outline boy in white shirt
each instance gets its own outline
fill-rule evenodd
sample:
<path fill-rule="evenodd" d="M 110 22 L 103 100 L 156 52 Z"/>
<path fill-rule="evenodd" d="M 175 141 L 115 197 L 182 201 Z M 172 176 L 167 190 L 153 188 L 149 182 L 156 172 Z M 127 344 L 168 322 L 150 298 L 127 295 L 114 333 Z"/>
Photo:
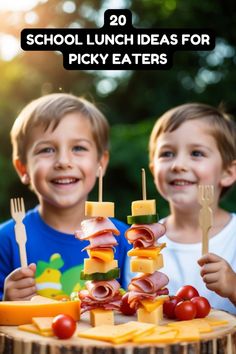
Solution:
<path fill-rule="evenodd" d="M 181 286 L 189 284 L 197 288 L 201 296 L 207 297 L 212 307 L 236 313 L 236 215 L 223 210 L 219 205 L 220 198 L 225 191 L 234 184 L 236 177 L 236 130 L 235 123 L 224 113 L 217 109 L 210 106 L 198 103 L 192 103 L 179 106 L 168 111 L 156 122 L 150 137 L 149 148 L 150 168 L 154 178 L 154 182 L 161 195 L 169 202 L 170 210 L 170 215 L 162 221 L 166 227 L 166 234 L 159 242 L 166 242 L 167 246 L 163 251 L 164 261 L 163 273 L 167 274 L 170 280 L 168 287 L 170 294 L 174 294 Z M 209 233 L 209 253 L 201 257 L 201 243 L 202 235 L 199 223 L 199 211 L 201 206 L 198 201 L 198 185 L 214 185 L 214 202 L 211 207 L 213 211 L 213 225 Z"/>

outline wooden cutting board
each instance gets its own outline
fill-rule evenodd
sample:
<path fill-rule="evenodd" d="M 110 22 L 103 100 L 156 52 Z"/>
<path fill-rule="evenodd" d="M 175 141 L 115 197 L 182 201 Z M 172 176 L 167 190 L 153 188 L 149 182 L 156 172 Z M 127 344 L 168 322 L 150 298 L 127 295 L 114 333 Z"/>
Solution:
<path fill-rule="evenodd" d="M 139 345 L 130 343 L 126 343 L 121 345 L 113 345 L 107 342 L 84 339 L 76 337 L 66 340 L 59 340 L 55 338 L 44 337 L 19 330 L 14 326 L 0 326 L 0 354 L 236 354 L 236 317 L 225 312 L 212 310 L 211 314 L 215 315 L 217 318 L 227 320 L 228 324 L 225 326 L 215 328 L 213 332 L 202 334 L 200 342 L 195 342 L 172 344 L 151 344 Z M 80 331 L 90 328 L 88 320 L 88 313 L 81 316 L 81 320 L 78 325 Z M 127 322 L 135 319 L 135 317 L 129 317 L 116 314 L 115 317 L 116 324 Z M 162 324 L 166 324 L 168 320 L 163 320 Z"/>

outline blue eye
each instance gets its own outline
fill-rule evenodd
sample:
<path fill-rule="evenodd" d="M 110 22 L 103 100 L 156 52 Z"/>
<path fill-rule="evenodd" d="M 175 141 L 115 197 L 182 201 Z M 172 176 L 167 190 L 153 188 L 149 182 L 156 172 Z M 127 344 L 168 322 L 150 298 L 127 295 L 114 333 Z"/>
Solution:
<path fill-rule="evenodd" d="M 87 151 L 88 149 L 80 145 L 76 146 L 73 147 L 73 151 L 78 152 L 83 151 Z"/>
<path fill-rule="evenodd" d="M 51 147 L 44 147 L 46 148 L 42 148 L 41 151 L 40 149 L 38 153 L 41 154 L 48 154 L 54 152 L 54 149 Z"/>
<path fill-rule="evenodd" d="M 197 157 L 201 157 L 205 156 L 203 152 L 198 150 L 193 150 L 191 153 L 192 156 Z"/>
<path fill-rule="evenodd" d="M 167 157 L 167 158 L 175 156 L 173 155 L 175 154 L 171 151 L 164 151 L 160 153 L 159 156 L 160 157 Z"/>

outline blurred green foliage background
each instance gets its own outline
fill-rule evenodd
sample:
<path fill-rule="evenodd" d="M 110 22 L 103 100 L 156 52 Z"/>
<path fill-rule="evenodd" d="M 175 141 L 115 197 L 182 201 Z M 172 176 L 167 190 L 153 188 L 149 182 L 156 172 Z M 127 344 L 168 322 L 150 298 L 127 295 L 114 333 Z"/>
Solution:
<path fill-rule="evenodd" d="M 95 102 L 107 117 L 111 125 L 111 161 L 104 182 L 104 200 L 116 201 L 116 216 L 124 220 L 130 212 L 131 200 L 141 199 L 141 167 L 146 168 L 148 199 L 156 198 L 160 217 L 166 215 L 168 211 L 167 205 L 156 192 L 148 166 L 147 144 L 149 135 L 156 118 L 173 106 L 188 102 L 198 101 L 216 106 L 223 102 L 229 113 L 236 116 L 236 101 L 235 97 L 236 75 L 235 67 L 236 63 L 236 4 L 234 0 L 215 1 L 183 0 L 100 0 L 23 0 L 11 0 L 0 3 L 0 112 L 0 221 L 9 217 L 9 198 L 16 196 L 24 196 L 27 210 L 38 202 L 33 194 L 21 184 L 11 164 L 11 148 L 9 138 L 9 132 L 15 118 L 25 104 L 41 95 L 53 92 L 70 92 L 76 95 L 82 95 Z M 127 8 L 132 11 L 134 27 L 148 28 L 209 28 L 214 30 L 217 38 L 215 50 L 208 52 L 177 52 L 174 56 L 174 65 L 170 71 L 68 71 L 63 68 L 61 54 L 54 52 L 24 52 L 19 48 L 20 31 L 24 28 L 36 27 L 75 28 L 94 28 L 102 26 L 104 11 L 109 8 Z M 222 203 L 227 210 L 235 211 L 236 190 L 234 186 Z M 97 198 L 96 187 L 90 199 Z"/>

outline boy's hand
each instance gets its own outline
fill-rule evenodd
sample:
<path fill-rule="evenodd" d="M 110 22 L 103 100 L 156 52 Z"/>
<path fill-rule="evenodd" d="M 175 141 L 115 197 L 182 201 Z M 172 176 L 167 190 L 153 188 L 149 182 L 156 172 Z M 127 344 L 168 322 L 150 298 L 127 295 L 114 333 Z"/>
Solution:
<path fill-rule="evenodd" d="M 33 263 L 26 267 L 18 268 L 16 269 L 6 277 L 4 284 L 4 291 L 3 300 L 7 301 L 20 300 L 30 300 L 32 296 L 36 295 L 36 288 L 34 276 L 36 269 L 36 265 Z"/>
<path fill-rule="evenodd" d="M 219 256 L 212 253 L 208 253 L 200 258 L 197 263 L 202 267 L 200 273 L 208 289 L 216 292 L 219 296 L 230 298 L 228 299 L 236 305 L 236 274 L 231 267 L 228 262 Z"/>

